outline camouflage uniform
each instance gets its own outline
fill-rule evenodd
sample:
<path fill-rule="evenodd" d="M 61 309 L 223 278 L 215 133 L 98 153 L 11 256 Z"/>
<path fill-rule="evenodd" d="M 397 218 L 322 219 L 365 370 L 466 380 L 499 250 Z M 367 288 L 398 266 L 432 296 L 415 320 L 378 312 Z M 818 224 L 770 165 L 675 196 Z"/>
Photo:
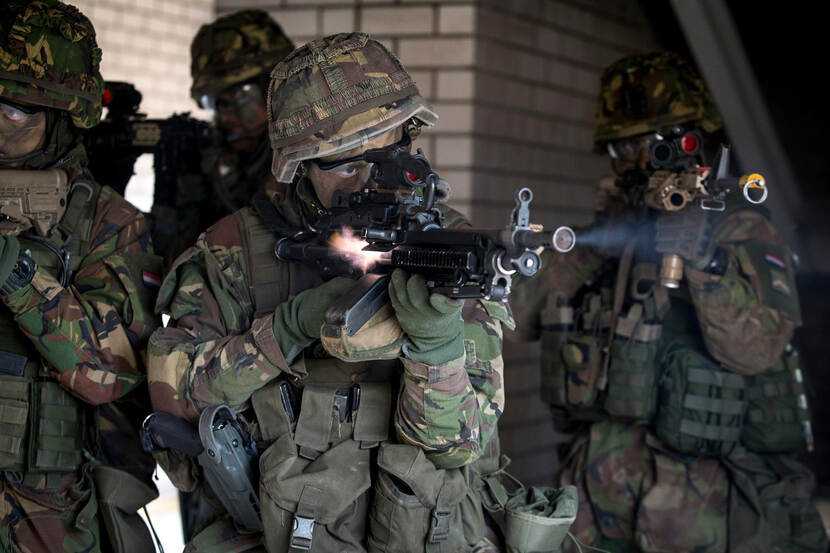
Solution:
<path fill-rule="evenodd" d="M 726 211 L 710 217 L 711 233 L 704 252 L 686 261 L 680 288 L 668 292 L 656 282 L 655 214 L 635 205 L 636 189 L 618 185 L 594 228 L 583 233 L 588 243 L 565 255 L 551 255 L 538 275 L 516 286 L 510 298 L 521 340 L 542 340 L 542 395 L 552 408 L 557 429 L 577 433 L 564 455 L 560 483 L 578 485 L 580 507 L 573 531 L 583 542 L 612 551 L 823 551 L 827 545 L 820 519 L 810 503 L 813 476 L 792 458 L 802 442 L 792 374 L 781 366 L 785 348 L 801 321 L 791 253 L 763 212 L 739 200 L 727 202 Z M 608 68 L 602 78 L 595 146 L 600 153 L 611 140 L 630 139 L 681 124 L 712 133 L 721 123 L 698 76 L 676 55 L 664 53 L 626 57 Z M 672 436 L 665 422 L 673 408 L 670 387 L 681 378 L 671 371 L 677 345 L 691 349 L 699 362 L 697 376 L 710 383 L 708 392 L 685 395 L 677 416 L 685 419 L 700 409 L 709 413 L 699 427 L 684 419 Z M 795 445 L 763 444 L 750 438 L 748 427 L 777 436 L 780 421 L 765 417 L 758 406 L 765 395 L 786 405 L 778 414 L 787 414 Z M 677 450 L 678 436 L 699 431 L 706 435 L 697 451 Z M 715 381 L 740 383 L 740 399 L 732 403 Z M 763 485 L 747 475 L 764 473 Z M 705 449 L 715 443 L 730 445 L 721 450 Z M 789 492 L 771 491 L 774 486 L 790 486 Z M 724 395 L 712 402 L 715 388 Z M 737 422 L 726 428 L 730 413 Z"/>
<path fill-rule="evenodd" d="M 256 146 L 249 151 L 239 152 L 231 148 L 221 130 L 217 128 L 215 132 L 216 145 L 204 151 L 202 156 L 201 173 L 181 177 L 175 206 L 154 206 L 153 213 L 155 220 L 154 239 L 160 254 L 170 261 L 192 244 L 201 232 L 221 218 L 246 205 L 255 192 L 263 189 L 273 178 L 270 172 L 271 152 L 264 127 Z M 251 81 L 258 82 L 264 91 L 272 66 L 295 48 L 276 22 L 266 12 L 259 10 L 245 10 L 226 15 L 200 28 L 191 45 L 191 73 L 193 80 L 190 96 L 202 107 L 208 107 L 202 99 L 213 97 L 234 86 Z"/>
<path fill-rule="evenodd" d="M 226 403 L 238 411 L 260 444 L 260 492 L 264 527 L 263 543 L 268 551 L 288 551 L 292 522 L 307 506 L 305 495 L 291 496 L 297 485 L 310 477 L 325 500 L 315 503 L 313 550 L 424 550 L 431 538 L 454 550 L 468 550 L 483 537 L 481 505 L 468 486 L 472 475 L 467 466 L 477 460 L 493 437 L 504 405 L 501 350 L 502 324 L 513 325 L 504 304 L 470 300 L 463 306 L 463 354 L 437 366 L 415 361 L 404 355 L 348 362 L 330 356 L 317 341 L 297 356 L 281 349 L 274 320 L 290 299 L 322 282 L 321 276 L 301 264 L 273 261 L 274 234 L 259 247 L 267 254 L 257 263 L 255 237 L 265 229 L 255 211 L 248 207 L 216 223 L 199 238 L 195 246 L 180 256 L 163 283 L 156 308 L 171 314 L 171 325 L 154 333 L 149 350 L 150 389 L 154 407 L 193 421 L 208 406 Z M 300 161 L 349 150 L 402 125 L 434 124 L 436 117 L 398 61 L 380 44 L 359 33 L 318 39 L 299 49 L 274 68 L 269 96 L 269 134 L 275 151 L 273 171 L 278 181 L 267 188 L 267 195 L 288 224 L 296 228 L 324 211 L 304 170 L 297 171 Z M 359 383 L 362 398 L 355 423 L 332 417 L 332 392 Z M 219 523 L 192 541 L 188 551 L 225 550 L 242 539 Z M 279 401 L 278 385 L 292 381 L 304 391 L 297 423 L 289 423 Z M 193 469 L 166 458 L 167 467 L 182 486 L 193 486 Z M 452 536 L 430 535 L 432 515 L 451 518 Z M 397 524 L 411 524 L 420 517 L 425 517 L 413 534 Z M 262 293 L 261 278 L 271 279 L 271 298 Z M 395 342 L 395 336 L 375 335 L 384 344 Z M 439 505 L 446 505 L 446 513 L 434 514 Z"/>
<path fill-rule="evenodd" d="M 51 0 L 7 3 L 3 6 L 0 27 L 0 100 L 46 108 L 46 142 L 22 163 L 24 169 L 58 168 L 68 174 L 69 188 L 65 214 L 42 235 L 29 228 L 16 236 L 0 232 L 6 246 L 3 258 L 19 251 L 14 271 L 3 286 L 0 319 L 0 462 L 4 471 L 0 509 L 0 543 L 5 551 L 136 551 L 123 546 L 125 538 L 135 547 L 152 548 L 152 540 L 135 510 L 158 494 L 151 482 L 154 460 L 141 450 L 136 429 L 150 406 L 144 381 L 143 348 L 158 323 L 150 307 L 160 273 L 160 259 L 153 255 L 147 225 L 142 215 L 110 188 L 98 186 L 85 172 L 86 154 L 72 125 L 82 130 L 99 122 L 103 84 L 98 68 L 101 57 L 91 23 L 76 8 Z M 27 261 L 35 272 L 11 282 Z"/>

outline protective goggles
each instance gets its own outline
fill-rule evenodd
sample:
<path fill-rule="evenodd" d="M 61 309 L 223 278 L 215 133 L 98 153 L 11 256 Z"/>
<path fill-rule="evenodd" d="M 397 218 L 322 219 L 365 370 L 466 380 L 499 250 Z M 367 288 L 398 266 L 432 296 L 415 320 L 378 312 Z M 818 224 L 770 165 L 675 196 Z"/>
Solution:
<path fill-rule="evenodd" d="M 648 148 L 657 137 L 653 134 L 647 134 L 615 141 L 607 143 L 607 150 L 609 154 L 613 159 L 623 161 L 638 161 L 643 150 Z"/>
<path fill-rule="evenodd" d="M 4 99 L 0 101 L 0 132 L 19 132 L 33 129 L 39 126 L 45 118 L 45 108 L 34 106 L 21 105 Z"/>
<path fill-rule="evenodd" d="M 224 90 L 219 95 L 212 95 L 206 94 L 201 96 L 199 104 L 202 108 L 219 111 L 220 110 L 238 110 L 250 105 L 265 106 L 265 97 L 259 83 L 250 82 L 241 83 Z"/>
<path fill-rule="evenodd" d="M 372 164 L 365 162 L 365 152 L 360 154 L 339 160 L 327 161 L 323 161 L 319 159 L 311 159 L 310 161 L 323 171 L 341 173 L 346 172 L 351 168 L 357 172 L 366 168 Z M 402 137 L 399 141 L 383 148 L 391 149 L 399 147 L 402 148 L 408 148 L 411 143 L 411 138 L 408 133 L 404 132 Z"/>

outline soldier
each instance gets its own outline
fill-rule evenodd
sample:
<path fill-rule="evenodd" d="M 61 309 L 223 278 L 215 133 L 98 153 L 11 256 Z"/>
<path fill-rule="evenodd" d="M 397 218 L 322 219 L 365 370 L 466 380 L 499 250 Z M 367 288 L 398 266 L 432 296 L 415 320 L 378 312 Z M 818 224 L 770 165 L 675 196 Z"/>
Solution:
<path fill-rule="evenodd" d="M 788 343 L 800 321 L 791 252 L 772 226 L 765 211 L 745 202 L 735 190 L 722 205 L 710 198 L 688 198 L 672 187 L 688 174 L 696 179 L 711 156 L 722 123 L 700 79 L 685 61 L 670 52 L 624 57 L 602 74 L 595 140 L 596 151 L 610 154 L 616 179 L 601 181 L 598 225 L 580 235 L 582 245 L 567 255 L 550 255 L 542 272 L 515 287 L 511 300 L 521 340 L 542 339 L 542 396 L 551 407 L 558 430 L 576 433 L 564 456 L 561 482 L 578 485 L 581 504 L 573 532 L 584 542 L 612 552 L 826 551 L 827 543 L 821 521 L 810 501 L 814 477 L 792 457 L 803 446 L 802 429 L 807 413 L 797 405 L 801 384 Z"/>
<path fill-rule="evenodd" d="M 270 172 L 271 153 L 266 132 L 266 116 L 265 93 L 270 69 L 295 48 L 276 22 L 262 10 L 246 10 L 229 14 L 201 27 L 191 45 L 192 97 L 201 108 L 213 110 L 217 145 L 205 151 L 202 160 L 201 175 L 187 175 L 178 188 L 176 206 L 154 206 L 154 240 L 160 253 L 169 261 L 195 242 L 196 237 L 210 225 L 247 204 L 255 192 L 262 189 L 273 178 Z"/>
<path fill-rule="evenodd" d="M 98 68 L 101 57 L 92 23 L 75 8 L 54 0 L 9 0 L 0 9 L 0 299 L 0 456 L 2 499 L 0 503 L 0 542 L 3 551 L 153 551 L 151 536 L 136 511 L 158 495 L 151 478 L 155 462 L 141 450 L 136 429 L 149 408 L 143 364 L 143 350 L 157 322 L 150 305 L 160 282 L 161 262 L 153 253 L 145 220 L 137 210 L 108 187 L 97 184 L 86 171 L 86 153 L 80 141 L 80 131 L 99 123 L 103 82 Z"/>
<path fill-rule="evenodd" d="M 366 187 L 371 167 L 361 157 L 367 149 L 408 145 L 423 125 L 434 125 L 437 117 L 401 64 L 381 44 L 360 32 L 317 39 L 295 51 L 274 68 L 269 91 L 268 118 L 275 179 L 253 203 L 211 227 L 174 264 L 163 283 L 157 307 L 171 314 L 171 324 L 153 335 L 149 352 L 150 385 L 154 408 L 194 421 L 207 406 L 230 404 L 259 445 L 259 494 L 264 534 L 248 536 L 252 547 L 261 541 L 267 551 L 454 551 L 469 551 L 483 539 L 482 505 L 470 488 L 472 464 L 493 438 L 503 408 L 501 326 L 513 323 L 503 303 L 452 300 L 439 294 L 429 295 L 423 277 L 395 271 L 389 289 L 392 306 L 367 324 L 367 334 L 349 349 L 330 336 L 321 348 L 321 329 L 327 308 L 355 284 L 343 276 L 323 282 L 322 276 L 305 265 L 279 261 L 273 254 L 278 233 L 268 228 L 301 229 L 331 208 L 334 191 L 353 192 Z M 222 542 L 242 543 L 224 520 L 194 538 L 188 551 L 224 550 Z M 181 487 L 195 487 L 192 468 L 175 466 L 171 452 L 165 467 Z M 445 208 L 447 219 L 463 224 L 461 216 Z"/>

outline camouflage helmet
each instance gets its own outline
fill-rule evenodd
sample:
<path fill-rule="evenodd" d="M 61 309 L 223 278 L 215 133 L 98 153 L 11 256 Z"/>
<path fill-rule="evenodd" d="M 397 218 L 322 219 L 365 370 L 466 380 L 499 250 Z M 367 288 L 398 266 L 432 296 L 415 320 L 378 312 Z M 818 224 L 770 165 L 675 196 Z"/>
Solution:
<path fill-rule="evenodd" d="M 243 10 L 219 18 L 212 23 L 201 26 L 191 45 L 191 74 L 192 78 L 191 95 L 198 104 L 204 95 L 213 96 L 234 85 L 268 73 L 274 65 L 294 49 L 294 45 L 284 33 L 280 25 L 263 10 Z"/>
<path fill-rule="evenodd" d="M 414 117 L 419 124 L 434 125 L 437 120 L 436 112 L 420 95 L 415 83 L 396 57 L 380 43 L 363 33 L 341 33 L 312 41 L 295 51 L 273 69 L 268 94 L 269 136 L 274 153 L 272 171 L 278 182 L 291 182 L 301 161 L 331 155 L 358 147 L 386 132 L 405 124 Z"/>
<path fill-rule="evenodd" d="M 0 20 L 0 97 L 15 101 L 68 111 L 75 126 L 82 128 L 92 127 L 99 122 L 102 110 L 101 101 L 104 85 L 99 69 L 102 54 L 97 45 L 94 26 L 77 8 L 54 0 L 6 0 Z"/>
<path fill-rule="evenodd" d="M 595 149 L 600 153 L 607 142 L 656 131 L 675 125 L 694 122 L 707 132 L 713 132 L 722 127 L 721 118 L 710 98 L 702 79 L 686 61 L 675 53 L 663 52 L 633 55 L 620 59 L 605 70 L 601 77 L 599 98 L 596 115 Z"/>

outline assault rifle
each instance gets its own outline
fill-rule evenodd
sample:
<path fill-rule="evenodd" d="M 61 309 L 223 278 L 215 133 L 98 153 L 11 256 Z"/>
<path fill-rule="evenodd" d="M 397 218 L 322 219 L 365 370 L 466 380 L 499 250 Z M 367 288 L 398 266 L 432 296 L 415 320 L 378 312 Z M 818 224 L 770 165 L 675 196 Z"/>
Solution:
<path fill-rule="evenodd" d="M 723 144 L 711 167 L 694 167 L 678 171 L 659 169 L 649 176 L 643 198 L 648 206 L 655 209 L 669 211 L 679 211 L 698 199 L 700 207 L 705 210 L 723 211 L 726 205 L 725 200 L 729 194 L 740 193 L 746 201 L 752 204 L 761 204 L 766 200 L 768 193 L 765 180 L 761 174 L 755 173 L 734 177 L 730 175 L 730 147 Z"/>
<path fill-rule="evenodd" d="M 522 188 L 515 193 L 515 204 L 507 228 L 494 230 L 445 228 L 443 213 L 436 204 L 442 182 L 420 150 L 414 156 L 399 145 L 365 151 L 362 159 L 372 165 L 370 182 L 374 185 L 357 192 L 334 194 L 332 207 L 315 223 L 299 231 L 292 231 L 274 217 L 275 212 L 265 213 L 269 204 L 258 202 L 254 204 L 265 222 L 280 236 L 275 247 L 275 254 L 281 260 L 307 263 L 316 268 L 324 278 L 339 275 L 358 277 L 364 273 L 386 275 L 396 268 L 423 275 L 431 292 L 440 293 L 453 298 L 483 298 L 495 301 L 505 300 L 509 296 L 511 279 L 515 273 L 531 277 L 542 265 L 538 250 L 548 247 L 565 253 L 574 247 L 575 237 L 572 229 L 562 226 L 551 232 L 530 223 L 530 204 L 534 193 L 528 188 Z M 385 285 L 387 279 L 383 278 L 374 283 L 361 301 L 345 309 L 344 318 L 358 317 L 353 332 L 386 302 Z M 338 246 L 351 236 L 360 245 L 351 249 Z"/>
<path fill-rule="evenodd" d="M 154 204 L 174 206 L 177 190 L 177 179 L 180 175 L 200 172 L 201 150 L 211 144 L 211 132 L 209 123 L 190 117 L 187 113 L 173 115 L 166 119 L 150 119 L 138 111 L 142 98 L 141 93 L 130 83 L 107 80 L 102 102 L 108 109 L 106 118 L 97 125 L 85 133 L 85 145 L 89 154 L 91 172 L 101 182 L 107 184 L 123 195 L 126 186 L 133 173 L 134 163 L 141 154 L 153 154 L 155 179 Z"/>

